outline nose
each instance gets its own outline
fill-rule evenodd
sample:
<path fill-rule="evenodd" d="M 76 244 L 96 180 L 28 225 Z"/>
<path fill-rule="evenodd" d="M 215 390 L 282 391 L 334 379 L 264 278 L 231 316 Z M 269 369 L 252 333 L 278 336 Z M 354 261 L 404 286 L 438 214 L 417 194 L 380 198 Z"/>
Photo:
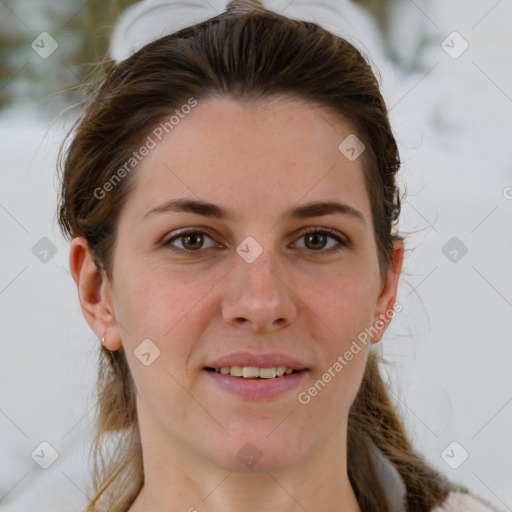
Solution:
<path fill-rule="evenodd" d="M 222 301 L 222 313 L 224 321 L 235 327 L 241 327 L 260 332 L 278 330 L 292 323 L 297 315 L 296 296 L 293 290 L 293 284 L 285 272 L 278 269 L 272 254 L 264 250 L 254 262 L 248 263 L 236 255 L 235 268 L 228 275 L 227 289 Z"/>

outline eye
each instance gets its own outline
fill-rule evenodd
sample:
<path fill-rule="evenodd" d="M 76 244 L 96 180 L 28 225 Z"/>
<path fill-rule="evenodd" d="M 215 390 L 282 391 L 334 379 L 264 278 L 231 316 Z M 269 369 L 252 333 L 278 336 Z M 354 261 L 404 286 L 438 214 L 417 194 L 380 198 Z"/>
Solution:
<path fill-rule="evenodd" d="M 299 248 L 322 253 L 334 253 L 350 245 L 337 231 L 327 228 L 315 228 L 302 233 L 300 239 L 305 239 L 305 246 Z M 165 241 L 162 245 L 173 251 L 187 253 L 199 252 L 200 249 L 207 249 L 216 246 L 215 242 L 206 232 L 196 229 L 184 229 Z M 210 245 L 204 245 L 207 239 L 211 241 Z M 331 239 L 331 246 L 329 247 L 329 239 Z M 332 240 L 335 242 L 333 246 Z"/>
<path fill-rule="evenodd" d="M 313 229 L 302 233 L 300 238 L 305 240 L 305 249 L 310 249 L 317 252 L 329 253 L 338 251 L 349 245 L 337 231 L 327 228 L 315 228 Z M 334 240 L 337 243 L 326 249 L 328 243 L 328 239 Z"/>
<path fill-rule="evenodd" d="M 211 244 L 210 246 L 204 247 L 205 238 L 213 242 L 212 238 L 203 231 L 197 230 L 187 230 L 179 233 L 167 240 L 163 245 L 169 247 L 169 249 L 179 251 L 196 252 L 200 249 L 205 248 L 214 247 L 215 243 Z M 173 242 L 177 240 L 181 245 L 182 247 L 176 246 Z"/>

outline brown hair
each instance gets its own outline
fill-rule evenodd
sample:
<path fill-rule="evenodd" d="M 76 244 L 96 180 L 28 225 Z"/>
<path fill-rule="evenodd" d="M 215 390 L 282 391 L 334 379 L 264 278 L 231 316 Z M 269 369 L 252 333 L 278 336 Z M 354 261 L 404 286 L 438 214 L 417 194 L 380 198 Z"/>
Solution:
<path fill-rule="evenodd" d="M 83 113 L 69 133 L 74 135 L 62 164 L 62 148 L 59 164 L 62 171 L 62 184 L 59 208 L 59 221 L 65 237 L 85 237 L 97 267 L 110 279 L 118 216 L 133 182 L 131 172 L 99 200 L 95 191 L 112 178 L 155 127 L 192 98 L 198 101 L 214 95 L 254 102 L 282 97 L 295 99 L 323 107 L 350 121 L 355 133 L 364 143 L 364 177 L 370 201 L 381 275 L 385 276 L 392 257 L 393 241 L 402 238 L 393 232 L 400 212 L 400 197 L 395 178 L 400 165 L 399 156 L 377 80 L 367 60 L 348 42 L 314 23 L 289 19 L 266 9 L 257 1 L 231 1 L 225 13 L 150 43 L 117 65 L 111 65 L 101 83 L 89 97 Z M 362 512 L 387 512 L 383 493 L 370 461 L 371 442 L 375 443 L 400 474 L 406 486 L 407 508 L 416 512 L 427 511 L 442 503 L 452 487 L 446 478 L 428 466 L 410 444 L 399 414 L 391 399 L 379 369 L 380 356 L 370 351 L 362 382 L 349 414 L 347 439 L 348 475 Z M 109 512 L 123 512 L 128 510 L 143 486 L 142 452 L 136 412 L 134 386 L 123 349 L 113 352 L 101 346 L 98 384 L 98 417 L 95 447 L 94 496 L 86 510 L 97 510 L 99 498 L 107 499 Z M 115 434 L 117 451 L 105 451 L 104 441 Z"/>

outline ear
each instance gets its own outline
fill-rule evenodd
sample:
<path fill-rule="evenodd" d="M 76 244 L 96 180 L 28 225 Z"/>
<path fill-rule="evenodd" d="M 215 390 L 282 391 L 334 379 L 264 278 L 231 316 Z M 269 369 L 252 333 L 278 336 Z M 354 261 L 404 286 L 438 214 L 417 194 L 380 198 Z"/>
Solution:
<path fill-rule="evenodd" d="M 105 336 L 104 346 L 111 350 L 117 350 L 122 346 L 110 292 L 111 285 L 103 271 L 99 270 L 93 260 L 86 240 L 82 237 L 76 237 L 71 241 L 69 261 L 71 273 L 77 287 L 78 293 L 83 315 L 91 328 L 100 340 Z"/>
<path fill-rule="evenodd" d="M 372 324 L 372 332 L 377 331 L 372 337 L 372 343 L 376 343 L 380 341 L 385 331 L 389 325 L 396 311 L 400 310 L 396 305 L 396 299 L 398 283 L 402 268 L 404 253 L 404 243 L 401 239 L 393 241 L 392 259 L 378 299 Z"/>

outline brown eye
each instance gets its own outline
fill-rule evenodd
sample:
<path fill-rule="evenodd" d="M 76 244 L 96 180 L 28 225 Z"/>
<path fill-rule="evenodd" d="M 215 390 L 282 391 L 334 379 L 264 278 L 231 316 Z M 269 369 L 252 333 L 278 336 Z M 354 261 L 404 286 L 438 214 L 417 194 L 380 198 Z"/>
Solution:
<path fill-rule="evenodd" d="M 327 236 L 323 234 L 313 233 L 308 233 L 305 237 L 305 243 L 307 247 L 315 250 L 324 248 L 327 242 Z M 308 243 L 312 244 L 308 246 Z"/>
<path fill-rule="evenodd" d="M 337 231 L 326 228 L 321 229 L 315 229 L 301 234 L 301 239 L 304 239 L 304 247 L 299 247 L 322 253 L 329 253 L 338 251 L 348 246 L 348 244 Z M 332 244 L 328 247 L 329 239 L 337 243 Z"/>
<path fill-rule="evenodd" d="M 163 245 L 166 246 L 172 250 L 192 252 L 197 252 L 199 249 L 212 247 L 216 244 L 212 243 L 210 246 L 204 247 L 205 240 L 208 239 L 214 241 L 206 233 L 196 230 L 189 230 L 180 233 L 167 240 Z M 179 241 L 180 245 L 175 244 Z"/>
<path fill-rule="evenodd" d="M 196 233 L 191 233 L 193 234 L 186 235 L 181 237 L 182 242 L 184 247 L 187 249 L 199 249 L 202 245 L 204 241 L 202 234 Z"/>

